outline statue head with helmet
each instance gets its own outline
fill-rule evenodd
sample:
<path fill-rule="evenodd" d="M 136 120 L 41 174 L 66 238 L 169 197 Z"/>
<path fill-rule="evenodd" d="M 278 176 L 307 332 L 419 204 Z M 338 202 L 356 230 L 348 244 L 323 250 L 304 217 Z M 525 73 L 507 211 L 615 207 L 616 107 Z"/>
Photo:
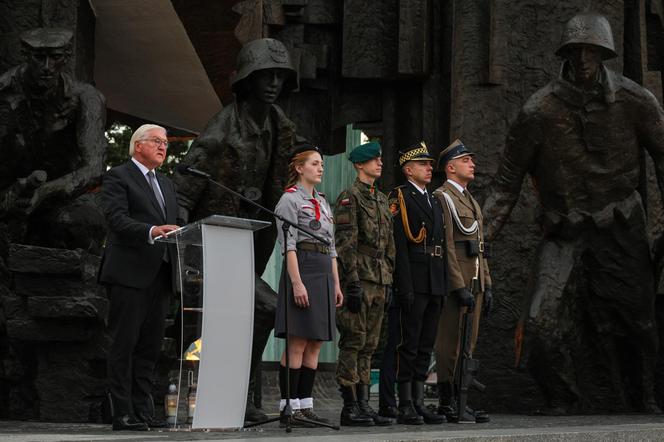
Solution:
<path fill-rule="evenodd" d="M 568 60 L 569 77 L 573 82 L 580 83 L 595 82 L 603 60 L 617 57 L 610 22 L 602 15 L 590 12 L 583 12 L 572 17 L 566 24 L 561 39 L 561 44 L 555 54 Z"/>
<path fill-rule="evenodd" d="M 293 67 L 289 53 L 284 44 L 277 40 L 269 38 L 263 38 L 246 43 L 239 52 L 236 65 L 237 69 L 230 82 L 233 91 L 240 100 L 248 96 L 252 96 L 264 103 L 271 104 L 278 98 L 282 91 L 289 91 L 296 90 L 298 86 L 297 72 Z"/>

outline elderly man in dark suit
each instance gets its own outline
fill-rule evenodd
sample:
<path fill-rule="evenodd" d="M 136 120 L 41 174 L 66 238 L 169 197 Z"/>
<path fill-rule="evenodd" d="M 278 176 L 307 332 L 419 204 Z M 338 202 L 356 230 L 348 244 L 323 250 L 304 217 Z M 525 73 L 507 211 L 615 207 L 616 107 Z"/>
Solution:
<path fill-rule="evenodd" d="M 173 290 L 173 278 L 177 252 L 164 244 L 155 243 L 154 239 L 176 229 L 177 202 L 175 188 L 169 179 L 155 171 L 165 160 L 167 152 L 166 129 L 155 125 L 143 125 L 131 136 L 129 152 L 132 157 L 127 163 L 109 170 L 104 178 L 102 188 L 102 205 L 108 225 L 108 235 L 98 281 L 107 286 L 110 303 L 108 326 L 112 341 L 108 356 L 108 376 L 114 413 L 113 430 L 145 431 L 150 427 L 166 426 L 164 422 L 155 420 L 151 394 L 153 371 L 159 355 L 169 301 L 169 295 Z"/>

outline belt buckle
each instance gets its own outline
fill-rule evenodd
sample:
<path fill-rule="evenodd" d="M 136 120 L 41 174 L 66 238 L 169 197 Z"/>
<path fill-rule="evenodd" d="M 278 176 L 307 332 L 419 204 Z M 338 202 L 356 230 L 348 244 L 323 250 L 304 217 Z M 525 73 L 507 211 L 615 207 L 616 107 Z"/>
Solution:
<path fill-rule="evenodd" d="M 438 245 L 437 245 L 435 246 L 434 247 L 434 251 L 433 256 L 442 257 L 442 246 Z"/>
<path fill-rule="evenodd" d="M 478 249 L 480 253 L 484 253 L 484 241 L 479 241 L 479 245 Z"/>

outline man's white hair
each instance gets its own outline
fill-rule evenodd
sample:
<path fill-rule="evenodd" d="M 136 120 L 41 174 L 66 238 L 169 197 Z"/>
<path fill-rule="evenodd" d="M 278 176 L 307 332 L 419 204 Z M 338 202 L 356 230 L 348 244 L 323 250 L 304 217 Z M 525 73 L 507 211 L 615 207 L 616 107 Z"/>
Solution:
<path fill-rule="evenodd" d="M 159 129 L 166 133 L 166 129 L 158 125 L 152 124 L 144 124 L 137 129 L 132 135 L 129 145 L 129 155 L 133 157 L 135 148 L 136 141 L 144 140 L 147 133 L 148 132 L 155 129 Z"/>

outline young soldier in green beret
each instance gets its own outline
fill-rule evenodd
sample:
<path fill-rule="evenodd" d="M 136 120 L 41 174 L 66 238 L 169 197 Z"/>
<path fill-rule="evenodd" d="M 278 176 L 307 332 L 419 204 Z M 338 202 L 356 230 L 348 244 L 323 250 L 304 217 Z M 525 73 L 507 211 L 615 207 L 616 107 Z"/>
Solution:
<path fill-rule="evenodd" d="M 395 250 L 391 217 L 387 197 L 375 187 L 375 181 L 382 175 L 381 149 L 379 143 L 371 142 L 356 147 L 349 155 L 349 160 L 353 163 L 358 175 L 352 186 L 341 193 L 337 200 L 335 214 L 335 238 L 342 281 L 346 298 L 343 308 L 337 310 L 336 322 L 340 333 L 338 362 L 336 375 L 344 402 L 340 420 L 340 425 L 357 426 L 390 425 L 393 420 L 378 415 L 369 405 L 369 395 L 371 359 L 379 340 L 387 289 L 391 285 Z"/>

